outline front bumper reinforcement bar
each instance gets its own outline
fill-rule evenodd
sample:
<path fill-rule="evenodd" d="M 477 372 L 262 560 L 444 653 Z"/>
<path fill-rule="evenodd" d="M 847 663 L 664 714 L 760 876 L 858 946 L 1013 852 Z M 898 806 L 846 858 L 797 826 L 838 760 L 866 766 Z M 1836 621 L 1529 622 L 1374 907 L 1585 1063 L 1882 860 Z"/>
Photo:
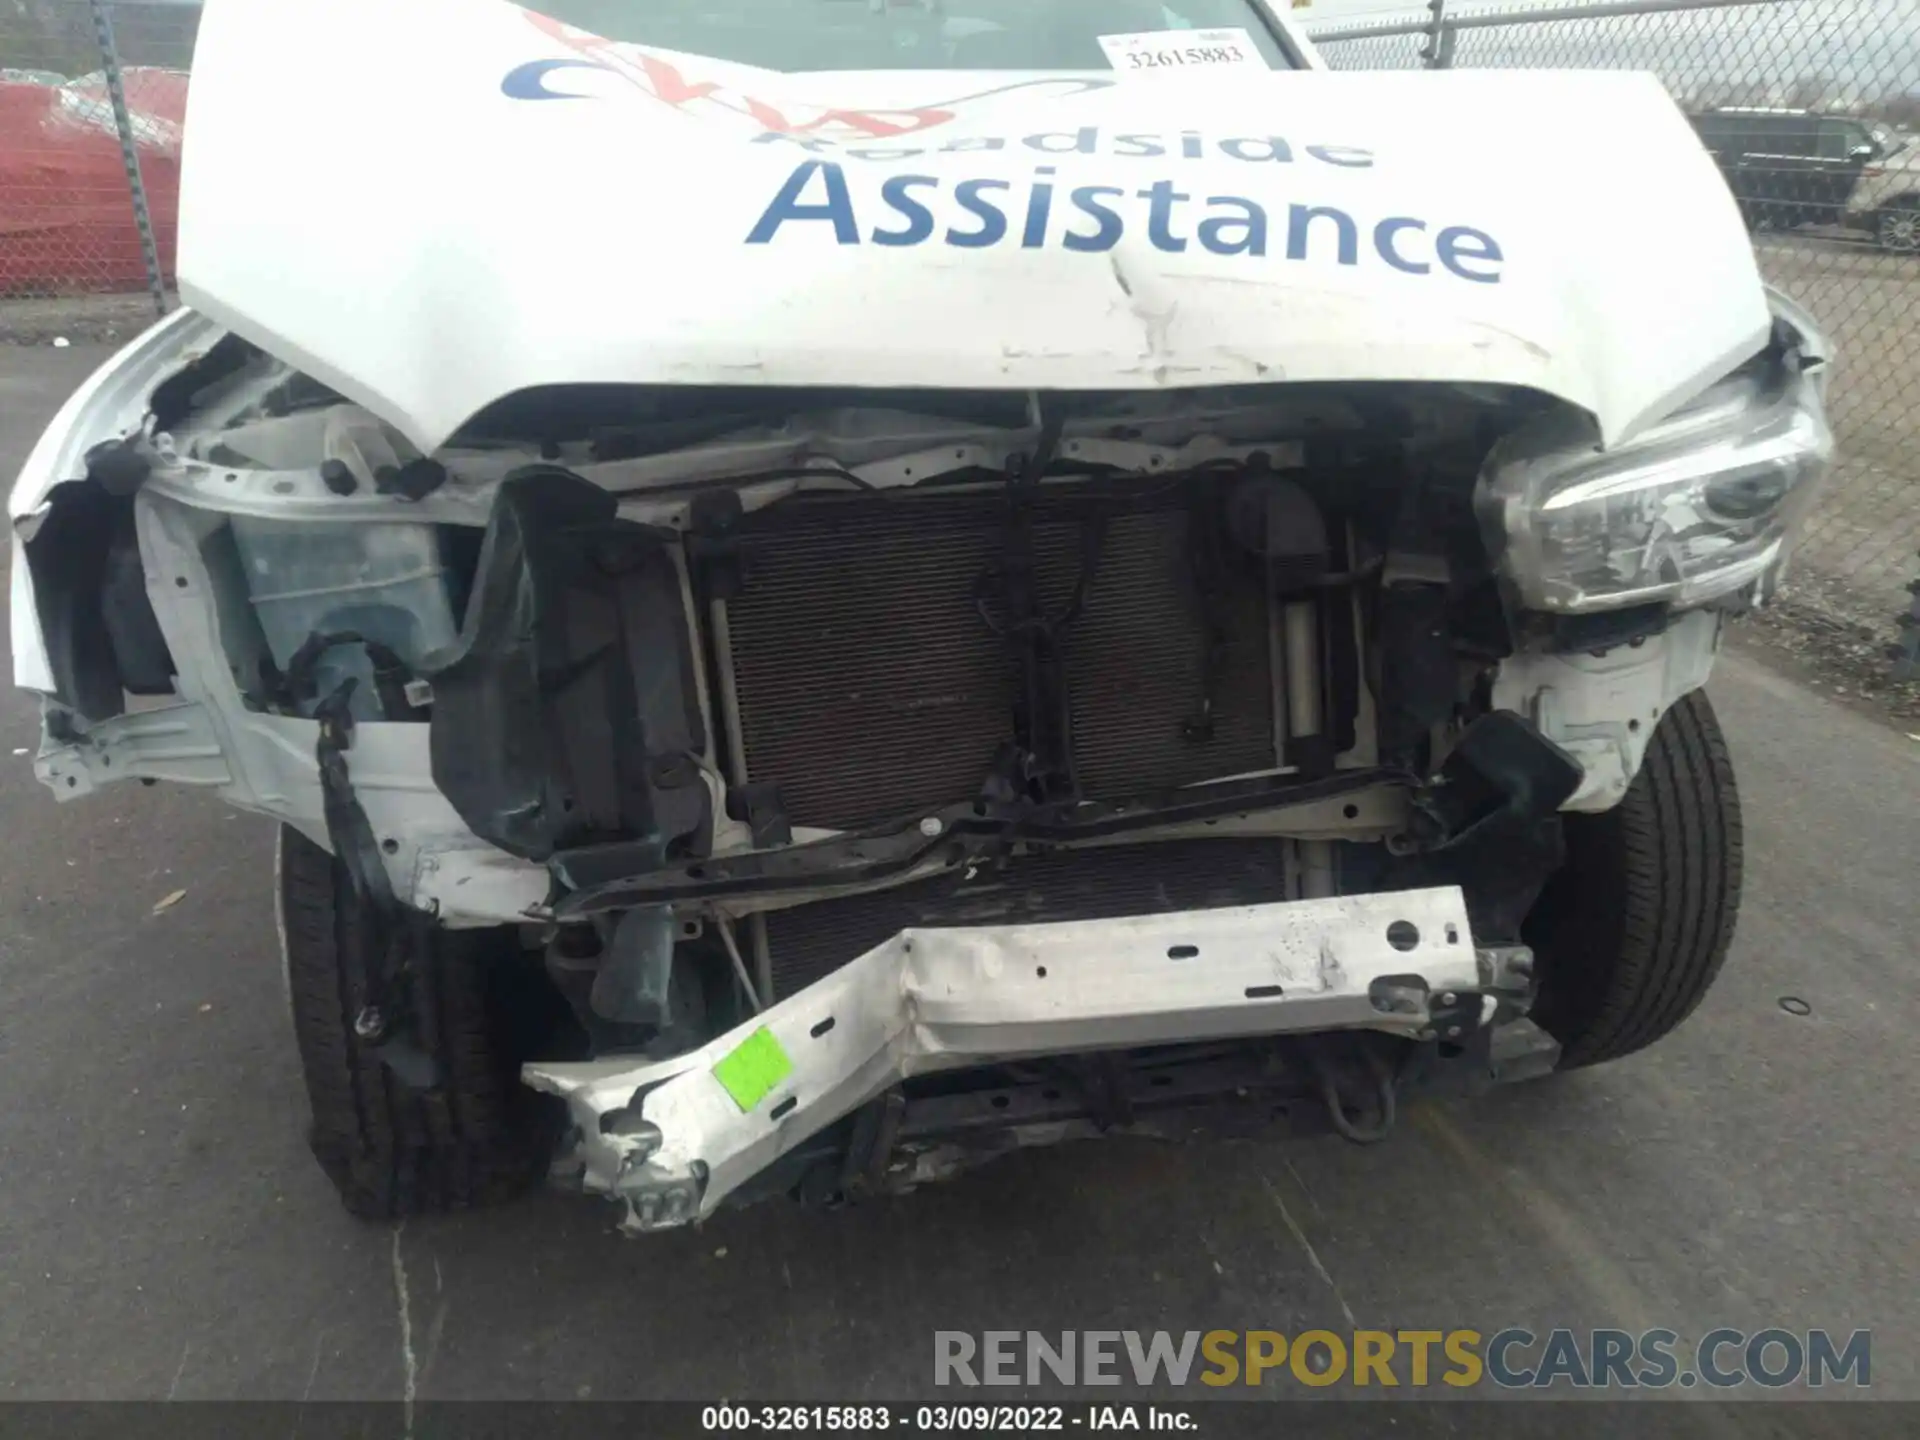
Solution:
<path fill-rule="evenodd" d="M 1488 992 L 1477 1023 L 1492 1020 L 1499 981 L 1474 943 L 1461 890 L 1445 887 L 1097 921 L 907 930 L 696 1051 L 656 1063 L 624 1058 L 524 1066 L 525 1082 L 568 1102 L 585 1188 L 626 1202 L 626 1230 L 662 1229 L 706 1217 L 732 1191 L 831 1123 L 908 1077 L 1031 1056 L 1304 1032 L 1363 1029 L 1430 1039 L 1436 1016 L 1458 1017 L 1469 993 Z"/>

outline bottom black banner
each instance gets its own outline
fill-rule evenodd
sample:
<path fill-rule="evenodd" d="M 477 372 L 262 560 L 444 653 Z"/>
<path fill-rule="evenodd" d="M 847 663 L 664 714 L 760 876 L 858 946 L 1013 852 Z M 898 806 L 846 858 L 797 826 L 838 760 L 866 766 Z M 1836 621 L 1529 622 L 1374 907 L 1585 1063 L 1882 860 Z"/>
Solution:
<path fill-rule="evenodd" d="M 298 1440 L 654 1440 L 699 1436 L 964 1435 L 988 1436 L 1153 1434 L 1263 1440 L 1298 1425 L 1321 1437 L 1457 1435 L 1480 1440 L 1549 1436 L 1557 1440 L 1613 1440 L 1617 1437 L 1779 1437 L 1908 1437 L 1920 1432 L 1920 1403 L 1775 1399 L 1762 1402 L 1614 1401 L 1300 1401 L 1273 1402 L 1083 1401 L 1069 1403 L 863 1402 L 840 1404 L 777 1402 L 553 1402 L 278 1403 L 26 1402 L 0 1404 L 0 1436 L 8 1440 L 208 1440 L 212 1437 L 263 1435 Z"/>

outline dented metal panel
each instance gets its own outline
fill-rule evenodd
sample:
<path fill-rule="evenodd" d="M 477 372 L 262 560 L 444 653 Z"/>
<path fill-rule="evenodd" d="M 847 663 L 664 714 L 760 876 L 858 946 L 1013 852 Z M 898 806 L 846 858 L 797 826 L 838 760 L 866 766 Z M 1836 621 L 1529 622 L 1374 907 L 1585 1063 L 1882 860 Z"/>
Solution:
<path fill-rule="evenodd" d="M 613 1060 L 526 1066 L 526 1083 L 566 1098 L 580 1135 L 586 1187 L 627 1201 L 630 1230 L 684 1224 L 710 1213 L 729 1192 L 815 1132 L 902 1078 L 1013 1057 L 1201 1039 L 1357 1028 L 1414 1036 L 1429 1024 L 1428 997 L 1478 988 L 1480 971 L 1461 890 L 1449 887 L 1188 913 L 1057 924 L 906 930 L 795 996 L 689 1054 L 655 1064 Z M 747 1102 L 720 1069 L 743 1047 L 770 1049 L 787 1061 Z"/>
<path fill-rule="evenodd" d="M 599 42 L 517 8 L 451 0 L 285 0 L 211 7 L 199 37 L 182 186 L 180 277 L 185 299 L 401 428 L 425 452 L 498 397 L 552 383 L 1143 391 L 1283 381 L 1452 380 L 1531 387 L 1591 411 L 1609 443 L 1712 383 L 1764 341 L 1769 317 L 1743 225 L 1710 157 L 1654 76 L 1618 73 L 1276 71 L 1194 85 L 1118 76 L 1112 70 L 788 72 Z M 316 225 L 314 178 L 285 154 L 323 150 L 354 214 L 392 223 Z M 372 85 L 343 108 L 336 76 L 362 71 L 372 49 L 390 74 L 432 74 L 433 85 Z M 844 124 L 855 113 L 914 116 L 879 144 Z M 929 178 L 913 213 L 888 198 L 903 165 Z M 520 203 L 515 177 L 534 178 L 549 203 Z M 1071 198 L 1110 191 L 1107 219 Z M 559 90 L 527 78 L 566 65 Z"/>

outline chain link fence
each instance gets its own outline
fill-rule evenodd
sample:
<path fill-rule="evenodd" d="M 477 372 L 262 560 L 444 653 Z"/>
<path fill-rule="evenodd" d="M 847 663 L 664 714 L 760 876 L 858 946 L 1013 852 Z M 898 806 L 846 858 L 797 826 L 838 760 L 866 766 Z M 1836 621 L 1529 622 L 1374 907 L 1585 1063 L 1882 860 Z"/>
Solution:
<path fill-rule="evenodd" d="M 197 5 L 136 0 L 0 0 L 0 298 L 146 293 L 158 309 L 172 277 L 182 135 L 189 65 L 200 13 Z"/>
<path fill-rule="evenodd" d="M 1493 9 L 1442 2 L 1424 15 L 1393 24 L 1308 25 L 1327 63 L 1338 69 L 1483 68 L 1613 68 L 1651 71 L 1663 79 L 1710 150 L 1747 220 L 1763 275 L 1815 314 L 1835 340 L 1838 358 L 1829 401 L 1841 456 L 1799 551 L 1796 590 L 1848 618 L 1881 630 L 1904 609 L 1920 540 L 1920 0 L 1635 0 L 1631 3 Z M 1900 647 L 1911 652 L 1920 625 L 1907 625 Z"/>

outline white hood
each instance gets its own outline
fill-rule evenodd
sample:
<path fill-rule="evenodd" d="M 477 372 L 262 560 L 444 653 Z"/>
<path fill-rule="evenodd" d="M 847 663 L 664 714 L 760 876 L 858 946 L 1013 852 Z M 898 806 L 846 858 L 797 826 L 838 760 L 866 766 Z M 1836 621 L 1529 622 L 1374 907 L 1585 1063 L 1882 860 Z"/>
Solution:
<path fill-rule="evenodd" d="M 1656 79 L 1638 74 L 1496 72 L 1039 75 L 920 71 L 789 75 L 601 42 L 498 0 L 210 0 L 200 34 L 188 116 L 180 243 L 180 287 L 189 303 L 374 410 L 430 450 L 489 401 L 531 386 L 567 383 L 1145 390 L 1271 381 L 1438 380 L 1526 385 L 1586 408 L 1612 442 L 1691 395 L 1764 343 L 1769 314 L 1744 230 L 1714 165 Z"/>

